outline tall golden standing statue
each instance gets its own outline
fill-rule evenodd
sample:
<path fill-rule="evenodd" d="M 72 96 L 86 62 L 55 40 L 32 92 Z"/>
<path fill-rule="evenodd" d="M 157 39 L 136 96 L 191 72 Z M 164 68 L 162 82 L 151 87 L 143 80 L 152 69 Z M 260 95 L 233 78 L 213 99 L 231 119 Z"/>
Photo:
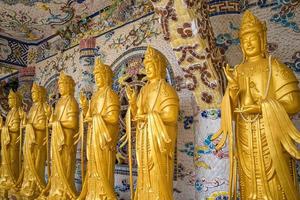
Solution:
<path fill-rule="evenodd" d="M 144 63 L 148 80 L 147 84 L 141 89 L 138 97 L 133 89 L 127 86 L 126 91 L 133 117 L 137 124 L 136 149 L 138 168 L 138 173 L 137 186 L 134 198 L 136 200 L 152 200 L 156 199 L 163 200 L 169 200 L 173 199 L 173 186 L 174 156 L 177 133 L 177 123 L 179 108 L 179 100 L 175 90 L 165 81 L 167 63 L 166 58 L 158 51 L 149 46 L 145 54 Z"/>
<path fill-rule="evenodd" d="M 236 173 L 239 172 L 241 199 L 287 200 L 296 200 L 300 199 L 300 195 L 297 190 L 297 185 L 294 162 L 294 159 L 300 159 L 300 152 L 298 151 L 294 142 L 300 143 L 300 136 L 297 130 L 292 123 L 289 116 L 300 111 L 300 91 L 298 87 L 298 82 L 292 71 L 276 59 L 267 56 L 266 25 L 262 23 L 250 12 L 246 11 L 243 17 L 240 32 L 241 47 L 244 54 L 244 61 L 233 69 L 226 67 L 225 72 L 228 82 L 228 86 L 221 105 L 222 113 L 222 121 L 220 131 L 215 135 L 213 139 L 218 138 L 223 132 L 223 137 L 217 147 L 218 150 L 225 144 L 226 138 L 229 138 L 230 165 L 230 196 L 236 198 Z M 235 136 L 233 136 L 232 127 L 232 120 L 236 125 Z"/>
<path fill-rule="evenodd" d="M 114 190 L 114 171 L 116 159 L 116 146 L 118 137 L 119 125 L 118 126 L 119 119 L 120 105 L 118 95 L 111 89 L 113 73 L 109 66 L 104 64 L 98 59 L 96 61 L 94 72 L 96 82 L 98 89 L 92 97 L 90 105 L 88 109 L 87 101 L 84 96 L 81 96 L 81 102 L 86 121 L 90 124 L 87 139 L 87 156 L 88 162 L 87 173 L 81 194 L 78 199 L 97 200 L 117 200 Z"/>
<path fill-rule="evenodd" d="M 1 164 L 0 189 L 2 198 L 7 198 L 7 191 L 12 188 L 17 181 L 19 174 L 19 160 L 20 140 L 19 142 L 21 118 L 19 114 L 23 113 L 21 106 L 21 98 L 20 94 L 11 90 L 8 97 L 8 102 L 10 109 L 7 115 L 4 127 L 2 117 L 0 125 L 1 129 Z"/>
<path fill-rule="evenodd" d="M 75 164 L 76 150 L 75 139 L 74 137 L 78 131 L 79 119 L 79 111 L 78 104 L 75 99 L 74 96 L 75 83 L 71 76 L 69 76 L 61 72 L 58 82 L 61 97 L 57 103 L 53 114 L 50 121 L 50 125 L 52 125 L 51 144 L 51 174 L 47 186 L 39 197 L 39 199 L 58 200 L 71 200 L 76 199 L 76 193 L 74 175 L 75 177 Z"/>
<path fill-rule="evenodd" d="M 50 113 L 50 108 L 46 102 L 46 90 L 45 88 L 34 83 L 32 87 L 32 96 L 33 104 L 27 116 L 25 137 L 23 151 L 24 159 L 23 163 L 23 167 L 16 185 L 19 192 L 23 199 L 29 199 L 27 200 L 35 199 L 45 187 L 45 179 L 44 177 L 46 156 L 47 148 L 45 144 L 46 136 L 46 121 Z"/>

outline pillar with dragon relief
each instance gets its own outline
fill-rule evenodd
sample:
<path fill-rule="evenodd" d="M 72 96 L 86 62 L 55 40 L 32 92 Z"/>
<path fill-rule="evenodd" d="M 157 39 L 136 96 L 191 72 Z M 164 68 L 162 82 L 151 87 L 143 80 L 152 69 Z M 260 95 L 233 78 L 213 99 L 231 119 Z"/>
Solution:
<path fill-rule="evenodd" d="M 195 136 L 194 145 L 195 181 L 194 180 L 195 192 L 195 199 L 216 199 L 227 195 L 228 185 L 228 152 L 226 148 L 217 152 L 215 146 L 218 141 L 212 141 L 211 137 L 215 131 L 219 128 L 220 117 L 221 113 L 219 107 L 220 102 L 223 94 L 225 81 L 222 69 L 225 63 L 223 53 L 216 47 L 215 38 L 209 18 L 209 9 L 207 0 L 184 0 L 180 1 L 170 0 L 151 0 L 156 13 L 160 18 L 161 28 L 164 35 L 164 39 L 168 41 L 173 49 L 178 62 L 184 73 L 184 79 L 180 79 L 180 86 L 193 92 L 197 107 L 194 114 L 194 119 L 196 123 L 194 124 Z"/>

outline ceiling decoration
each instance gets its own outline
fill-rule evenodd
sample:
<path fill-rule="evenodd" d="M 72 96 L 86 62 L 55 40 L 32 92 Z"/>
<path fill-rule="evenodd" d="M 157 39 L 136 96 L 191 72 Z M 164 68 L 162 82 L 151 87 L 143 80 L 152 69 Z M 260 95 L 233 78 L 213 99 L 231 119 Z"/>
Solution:
<path fill-rule="evenodd" d="M 0 34 L 7 37 L 31 43 L 36 43 L 54 34 L 57 34 L 60 29 L 71 22 L 79 21 L 110 5 L 113 2 L 110 0 L 2 0 L 0 3 L 0 10 L 1 14 L 0 19 Z"/>

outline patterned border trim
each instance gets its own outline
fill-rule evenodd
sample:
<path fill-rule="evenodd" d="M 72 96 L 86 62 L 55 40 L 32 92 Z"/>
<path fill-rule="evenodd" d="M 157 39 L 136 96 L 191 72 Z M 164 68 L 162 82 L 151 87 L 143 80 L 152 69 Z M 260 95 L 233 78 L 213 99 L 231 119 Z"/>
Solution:
<path fill-rule="evenodd" d="M 114 28 L 104 32 L 98 35 L 97 35 L 93 37 L 98 38 L 106 34 L 114 31 L 118 29 L 128 25 L 145 18 L 153 15 L 154 13 L 155 12 L 151 12 L 143 16 L 141 16 L 141 17 L 128 22 Z M 37 64 L 45 60 L 57 55 L 57 53 L 52 55 L 51 55 L 48 57 L 42 58 L 44 59 L 37 60 Z M 76 45 L 70 47 L 64 50 L 65 51 L 67 51 L 74 48 L 78 46 L 80 44 L 76 44 Z"/>
<path fill-rule="evenodd" d="M 240 1 L 236 0 L 237 1 L 219 0 L 215 0 L 210 2 L 209 3 L 209 13 L 210 18 L 212 16 L 228 14 L 240 14 L 241 12 L 240 5 Z"/>
<path fill-rule="evenodd" d="M 209 6 L 209 15 L 210 17 L 215 16 L 229 14 L 239 14 L 248 9 L 252 7 L 258 6 L 262 8 L 271 7 L 277 4 L 276 2 L 265 2 L 260 4 L 257 2 L 248 3 L 244 3 L 239 0 L 213 0 L 208 2 Z"/>
<path fill-rule="evenodd" d="M 22 42 L 17 41 L 17 40 L 5 38 L 0 36 L 0 40 L 2 38 L 5 43 L 5 48 L 9 49 L 10 53 L 5 57 L 1 59 L 6 59 L 4 60 L 0 60 L 0 63 L 4 63 L 17 66 L 20 67 L 25 67 L 27 66 L 27 62 L 28 52 L 29 46 L 26 44 Z"/>

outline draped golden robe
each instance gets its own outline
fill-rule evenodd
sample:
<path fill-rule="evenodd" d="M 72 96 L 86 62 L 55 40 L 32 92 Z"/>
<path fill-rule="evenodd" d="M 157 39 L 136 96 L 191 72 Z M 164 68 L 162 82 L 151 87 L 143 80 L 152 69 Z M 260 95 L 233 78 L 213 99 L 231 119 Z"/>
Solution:
<path fill-rule="evenodd" d="M 114 190 L 114 171 L 116 159 L 116 148 L 119 128 L 118 121 L 120 108 L 119 103 L 119 98 L 111 88 L 107 87 L 105 90 L 96 92 L 92 97 L 91 104 L 92 124 L 88 132 L 87 143 L 87 157 L 88 161 L 87 174 L 84 183 L 82 192 L 79 199 L 96 200 L 117 200 Z M 117 120 L 112 123 L 106 121 L 106 117 L 112 116 Z"/>
<path fill-rule="evenodd" d="M 230 172 L 230 194 L 236 192 L 235 182 L 236 180 L 236 173 L 238 172 L 240 180 L 240 185 L 241 199 L 290 200 L 299 200 L 300 196 L 297 190 L 297 185 L 294 162 L 294 159 L 300 159 L 300 154 L 294 142 L 300 143 L 300 134 L 291 121 L 288 114 L 283 105 L 288 103 L 293 114 L 300 110 L 297 103 L 300 99 L 294 99 L 293 94 L 299 93 L 298 82 L 292 71 L 275 59 L 273 59 L 269 65 L 266 61 L 265 66 L 260 66 L 261 73 L 252 74 L 250 88 L 254 101 L 257 102 L 261 101 L 262 114 L 239 114 L 233 115 L 232 110 L 239 106 L 231 100 L 228 88 L 222 102 L 222 122 L 221 129 L 216 137 L 223 132 L 229 139 L 229 148 L 231 169 Z M 245 68 L 238 66 L 237 69 L 238 74 L 237 78 L 240 90 L 239 97 L 239 101 L 242 102 L 246 92 Z M 233 136 L 232 127 L 232 118 L 236 123 L 235 137 Z M 223 137 L 221 144 L 224 144 L 226 137 Z M 235 159 L 237 157 L 237 164 Z M 262 97 L 266 94 L 265 98 Z"/>
<path fill-rule="evenodd" d="M 19 108 L 12 108 L 9 112 L 4 126 L 3 127 L 1 133 L 1 169 L 0 186 L 0 190 L 7 190 L 11 188 L 16 182 L 18 178 L 19 174 L 19 150 L 20 144 L 17 139 L 20 135 L 20 121 Z"/>
<path fill-rule="evenodd" d="M 36 198 L 45 187 L 45 178 L 44 178 L 46 155 L 47 150 L 44 144 L 46 137 L 46 123 L 47 117 L 45 112 L 48 108 L 48 105 L 44 103 L 39 102 L 33 104 L 28 114 L 25 135 L 25 139 L 23 148 L 23 152 L 24 158 L 23 167 L 17 184 L 20 188 L 20 192 L 21 196 L 29 198 Z"/>
<path fill-rule="evenodd" d="M 173 188 L 174 154 L 177 135 L 177 119 L 178 115 L 170 117 L 175 120 L 167 122 L 163 122 L 162 114 L 169 118 L 170 113 L 168 112 L 170 107 L 179 107 L 179 99 L 174 89 L 164 80 L 160 80 L 155 86 L 148 83 L 141 90 L 137 100 L 137 114 L 146 115 L 146 121 L 144 122 L 138 121 L 137 125 L 136 146 L 136 150 L 138 169 L 137 187 L 134 198 L 136 200 L 169 200 L 173 199 Z"/>
<path fill-rule="evenodd" d="M 70 96 L 64 96 L 60 98 L 56 105 L 54 114 L 55 120 L 52 124 L 51 147 L 51 174 L 49 182 L 45 190 L 49 193 L 46 197 L 43 193 L 39 198 L 42 199 L 55 200 L 62 199 L 66 200 L 70 199 L 71 200 L 76 199 L 76 193 L 74 175 L 75 177 L 75 168 L 76 150 L 75 139 L 74 137 L 78 131 L 78 122 L 79 110 L 77 102 L 73 96 L 69 95 Z M 67 128 L 62 125 L 65 123 L 73 124 L 71 125 L 75 127 L 69 127 Z M 75 118 L 75 122 L 71 120 Z"/>

